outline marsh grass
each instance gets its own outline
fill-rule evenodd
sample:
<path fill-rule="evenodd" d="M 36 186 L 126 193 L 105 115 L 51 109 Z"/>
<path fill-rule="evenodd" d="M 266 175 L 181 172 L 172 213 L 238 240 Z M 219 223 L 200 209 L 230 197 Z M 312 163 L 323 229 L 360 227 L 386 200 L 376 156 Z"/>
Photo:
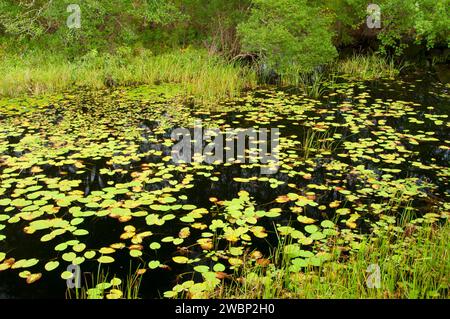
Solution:
<path fill-rule="evenodd" d="M 318 99 L 324 95 L 327 91 L 328 77 L 331 76 L 326 70 L 320 71 L 306 72 L 293 69 L 284 74 L 280 75 L 280 85 L 286 87 L 293 88 L 300 91 L 304 95 L 309 98 Z"/>
<path fill-rule="evenodd" d="M 280 242 L 280 246 L 273 253 L 271 258 L 275 267 L 266 267 L 257 266 L 243 268 L 238 280 L 234 280 L 230 283 L 224 283 L 216 292 L 214 297 L 221 298 L 369 298 L 449 298 L 449 279 L 450 267 L 448 253 L 448 242 L 450 238 L 450 225 L 447 221 L 443 226 L 432 225 L 420 227 L 412 225 L 401 235 L 397 236 L 388 231 L 381 237 L 373 237 L 361 243 L 358 250 L 349 254 L 341 252 L 338 246 L 333 248 L 333 260 L 325 263 L 320 267 L 309 267 L 300 272 L 292 273 L 288 270 L 289 260 L 282 255 L 283 247 L 286 243 Z M 370 273 L 367 268 L 371 265 L 378 265 L 380 269 L 380 288 L 369 288 L 367 283 Z"/>
<path fill-rule="evenodd" d="M 342 141 L 337 140 L 333 138 L 333 131 L 320 131 L 310 128 L 306 130 L 302 141 L 301 148 L 304 160 L 308 160 L 315 152 L 319 151 L 323 154 L 327 152 L 331 152 L 335 150 Z"/>
<path fill-rule="evenodd" d="M 374 80 L 382 78 L 396 78 L 407 64 L 397 63 L 392 59 L 385 58 L 375 54 L 371 55 L 355 55 L 352 57 L 338 62 L 335 68 L 335 71 L 355 80 Z"/>
<path fill-rule="evenodd" d="M 130 271 L 125 281 L 120 280 L 118 283 L 111 282 L 112 279 L 117 280 L 117 278 L 110 277 L 109 274 L 99 267 L 96 273 L 85 273 L 82 275 L 81 282 L 82 288 L 67 289 L 66 294 L 66 299 L 139 299 L 139 293 L 142 280 L 142 276 L 137 271 L 133 272 Z"/>
<path fill-rule="evenodd" d="M 192 96 L 199 101 L 208 103 L 222 98 L 233 97 L 239 94 L 242 89 L 254 87 L 256 80 L 255 74 L 251 69 L 231 64 L 219 57 L 209 55 L 203 50 L 181 50 L 175 52 L 158 55 L 153 55 L 148 51 L 144 51 L 137 55 L 129 54 L 100 54 L 94 51 L 74 60 L 68 60 L 65 56 L 43 52 L 36 52 L 25 55 L 5 55 L 0 62 L 0 96 L 13 97 L 29 94 L 38 95 L 59 92 L 81 86 L 94 89 L 98 89 L 110 86 L 123 85 L 176 83 L 180 85 L 185 96 Z"/>
<path fill-rule="evenodd" d="M 300 74 L 298 80 L 298 84 L 303 93 L 308 97 L 316 99 L 320 98 L 325 93 L 326 89 L 324 85 L 326 80 L 326 76 L 322 73 L 316 72 L 311 73 L 313 74 Z"/>

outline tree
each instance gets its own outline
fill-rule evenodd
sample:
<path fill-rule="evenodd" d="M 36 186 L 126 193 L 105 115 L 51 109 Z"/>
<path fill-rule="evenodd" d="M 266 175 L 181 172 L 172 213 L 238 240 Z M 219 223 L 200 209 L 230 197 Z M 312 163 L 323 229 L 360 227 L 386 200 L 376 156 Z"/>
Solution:
<path fill-rule="evenodd" d="M 332 43 L 333 32 L 331 30 L 331 20 L 329 15 L 319 7 L 312 5 L 306 0 L 281 0 L 277 1 L 265 0 L 254 0 L 250 18 L 238 26 L 238 33 L 241 37 L 243 49 L 256 54 L 271 68 L 283 75 L 289 75 L 300 72 L 309 72 L 321 65 L 331 62 L 338 54 Z"/>
<path fill-rule="evenodd" d="M 81 10 L 81 28 L 68 28 L 66 24 L 67 17 L 71 14 L 67 12 L 67 7 L 72 4 L 73 0 L 27 0 L 20 1 L 0 0 L 0 31 L 19 40 L 25 38 L 28 43 L 30 39 L 36 39 L 46 44 L 51 43 L 58 47 L 93 48 L 114 45 L 118 43 L 128 44 L 139 39 L 143 29 L 148 28 L 153 24 L 163 26 L 171 23 L 182 17 L 172 1 L 156 0 L 85 0 L 79 3 Z"/>

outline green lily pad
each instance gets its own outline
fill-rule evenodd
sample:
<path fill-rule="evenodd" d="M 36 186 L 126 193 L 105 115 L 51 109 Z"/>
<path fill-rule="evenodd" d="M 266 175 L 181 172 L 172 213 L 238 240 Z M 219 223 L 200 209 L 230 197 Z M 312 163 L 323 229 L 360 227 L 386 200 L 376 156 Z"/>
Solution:
<path fill-rule="evenodd" d="M 44 265 L 45 270 L 50 272 L 51 271 L 55 269 L 59 266 L 59 262 L 57 261 L 49 261 L 51 262 L 47 262 L 45 266 Z"/>
<path fill-rule="evenodd" d="M 150 261 L 149 264 L 149 268 L 151 269 L 155 269 L 159 267 L 160 266 L 160 262 L 156 260 L 152 260 L 154 261 Z"/>
<path fill-rule="evenodd" d="M 111 263 L 113 263 L 115 261 L 113 257 L 109 256 L 102 256 L 96 260 L 100 263 L 106 264 Z"/>
<path fill-rule="evenodd" d="M 65 271 L 61 274 L 61 278 L 65 280 L 67 280 L 73 278 L 74 274 L 74 273 L 69 271 Z"/>
<path fill-rule="evenodd" d="M 185 264 L 190 260 L 186 257 L 182 256 L 177 256 L 172 258 L 174 262 L 178 263 L 179 264 Z"/>
<path fill-rule="evenodd" d="M 218 263 L 214 265 L 213 270 L 216 272 L 222 272 L 226 270 L 226 268 L 223 264 L 219 263 Z"/>
<path fill-rule="evenodd" d="M 311 234 L 313 234 L 319 231 L 319 228 L 315 225 L 309 225 L 305 226 L 305 231 Z"/>
<path fill-rule="evenodd" d="M 157 250 L 161 248 L 161 244 L 157 243 L 158 242 L 154 242 L 152 243 L 151 243 L 149 247 L 151 248 L 149 249 L 156 250 Z"/>
<path fill-rule="evenodd" d="M 209 267 L 207 266 L 200 265 L 202 266 L 198 266 L 194 267 L 194 270 L 197 272 L 201 273 L 205 273 L 209 271 Z"/>

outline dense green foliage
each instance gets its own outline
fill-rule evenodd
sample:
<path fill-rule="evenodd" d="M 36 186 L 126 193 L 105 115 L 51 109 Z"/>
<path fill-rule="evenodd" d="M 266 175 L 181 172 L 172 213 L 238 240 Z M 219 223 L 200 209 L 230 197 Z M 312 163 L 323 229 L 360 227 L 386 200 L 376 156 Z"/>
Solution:
<path fill-rule="evenodd" d="M 195 96 L 197 101 L 207 102 L 235 95 L 243 89 L 252 87 L 255 82 L 254 72 L 246 68 L 241 68 L 228 63 L 225 59 L 219 56 L 210 56 L 203 50 L 182 50 L 155 55 L 148 50 L 143 50 L 134 55 L 123 48 L 114 54 L 93 50 L 82 56 L 68 61 L 63 54 L 54 53 L 49 56 L 41 51 L 31 52 L 23 58 L 20 54 L 10 54 L 2 59 L 4 63 L 0 63 L 0 96 L 19 96 L 29 93 L 37 95 L 45 93 L 55 93 L 80 86 L 98 89 L 110 86 L 119 86 L 139 84 L 176 83 L 186 96 Z"/>
<path fill-rule="evenodd" d="M 331 20 L 328 15 L 321 14 L 321 9 L 307 5 L 307 0 L 283 0 L 279 1 L 263 0 L 254 0 L 255 6 L 248 21 L 239 25 L 239 32 L 242 37 L 244 49 L 266 58 L 271 68 L 278 69 L 282 74 L 292 70 L 305 71 L 311 71 L 315 67 L 332 61 L 337 54 L 336 50 L 331 41 L 333 34 L 329 28 Z"/>
<path fill-rule="evenodd" d="M 403 49 L 410 44 L 420 44 L 430 48 L 437 46 L 447 46 L 450 42 L 450 27 L 448 22 L 450 19 L 450 0 L 381 0 L 374 2 L 380 7 L 381 21 L 381 29 L 375 29 L 372 34 L 361 28 L 368 14 L 366 8 L 369 1 L 361 0 L 342 0 L 330 1 L 326 0 L 321 2 L 326 6 L 330 5 L 331 10 L 336 13 L 336 22 L 339 22 L 340 28 L 340 40 L 343 44 L 354 43 L 362 35 L 369 36 L 376 36 L 381 51 L 386 52 L 386 49 L 394 49 L 395 53 L 401 54 Z M 359 30 L 356 37 L 352 30 Z"/>
<path fill-rule="evenodd" d="M 381 51 L 394 48 L 398 54 L 406 46 L 413 43 L 425 45 L 429 48 L 448 45 L 450 37 L 449 20 L 450 0 L 377 0 L 381 10 L 381 29 L 368 29 L 366 24 L 368 0 L 323 0 L 319 1 L 297 0 L 272 1 L 268 0 L 226 0 L 172 0 L 168 1 L 156 0 L 99 1 L 87 0 L 80 3 L 81 15 L 81 28 L 67 28 L 66 22 L 71 13 L 66 7 L 74 2 L 70 0 L 53 1 L 49 0 L 22 1 L 0 0 L 0 34 L 3 43 L 7 42 L 16 47 L 20 41 L 29 47 L 35 45 L 61 50 L 68 48 L 70 53 L 84 53 L 93 48 L 114 50 L 123 46 L 142 47 L 154 49 L 191 45 L 206 45 L 211 51 L 235 55 L 241 53 L 241 43 L 245 51 L 264 54 L 270 63 L 281 66 L 288 64 L 301 64 L 302 70 L 330 61 L 335 54 L 331 39 L 336 47 L 362 42 L 365 38 L 376 38 Z M 241 37 L 236 36 L 238 27 Z"/>
<path fill-rule="evenodd" d="M 4 33 L 11 36 L 14 41 L 21 40 L 25 43 L 49 45 L 55 49 L 69 48 L 70 53 L 82 52 L 94 48 L 112 48 L 123 45 L 133 45 L 142 40 L 149 37 L 148 33 L 152 31 L 152 24 L 157 24 L 162 27 L 181 18 L 180 14 L 172 4 L 160 0 L 142 1 L 103 1 L 86 0 L 80 4 L 81 28 L 69 28 L 66 23 L 72 12 L 68 12 L 67 7 L 74 2 L 70 0 L 54 1 L 13 1 L 5 0 L 0 2 L 0 24 Z"/>

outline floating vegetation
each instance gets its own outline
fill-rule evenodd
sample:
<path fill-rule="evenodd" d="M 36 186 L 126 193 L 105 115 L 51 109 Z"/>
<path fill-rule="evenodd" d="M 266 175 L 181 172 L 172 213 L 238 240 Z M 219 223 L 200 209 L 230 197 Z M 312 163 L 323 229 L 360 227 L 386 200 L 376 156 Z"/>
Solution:
<path fill-rule="evenodd" d="M 74 264 L 84 272 L 95 272 L 100 267 L 112 275 L 112 279 L 100 276 L 96 285 L 88 284 L 84 297 L 107 298 L 137 297 L 136 286 L 140 287 L 141 297 L 208 297 L 227 279 L 236 277 L 249 264 L 270 268 L 278 262 L 272 255 L 275 248 L 284 243 L 279 253 L 289 272 L 297 274 L 334 261 L 332 247 L 337 247 L 345 254 L 356 253 L 369 238 L 402 235 L 411 227 L 439 223 L 448 219 L 450 206 L 448 185 L 450 144 L 448 114 L 448 88 L 428 83 L 420 88 L 429 99 L 415 95 L 419 82 L 386 81 L 373 84 L 366 82 L 333 83 L 319 101 L 274 89 L 261 89 L 220 103 L 214 112 L 187 106 L 174 95 L 168 96 L 154 87 L 117 88 L 108 90 L 68 92 L 60 96 L 47 97 L 45 102 L 15 99 L 1 102 L 0 137 L 0 286 L 13 295 L 29 296 L 32 289 L 47 281 L 52 282 L 51 294 L 62 297 L 66 289 L 65 281 L 74 277 L 67 267 Z M 191 127 L 200 118 L 207 126 L 223 130 L 233 127 L 271 127 L 280 129 L 279 171 L 271 175 L 260 175 L 261 164 L 241 162 L 174 164 L 171 154 L 171 131 L 177 127 Z M 131 284 L 133 292 L 124 292 L 118 279 L 125 278 L 128 269 L 137 269 L 140 285 Z"/>

